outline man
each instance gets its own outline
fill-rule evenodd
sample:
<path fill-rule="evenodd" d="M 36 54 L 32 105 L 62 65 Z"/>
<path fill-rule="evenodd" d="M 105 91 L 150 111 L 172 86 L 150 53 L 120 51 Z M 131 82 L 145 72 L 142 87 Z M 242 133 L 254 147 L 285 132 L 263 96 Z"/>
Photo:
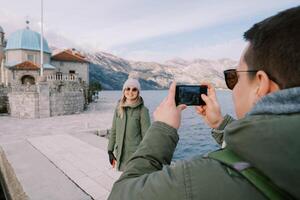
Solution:
<path fill-rule="evenodd" d="M 233 121 L 229 116 L 222 117 L 213 86 L 209 85 L 208 96 L 202 95 L 207 106 L 197 107 L 197 112 L 202 115 L 207 124 L 218 132 L 221 140 L 226 142 L 226 148 L 251 165 L 266 177 L 288 198 L 300 199 L 300 162 L 299 158 L 300 152 L 300 112 L 300 6 L 282 12 L 255 25 L 245 33 L 244 37 L 249 43 L 242 55 L 238 66 L 236 70 L 225 71 L 225 79 L 228 87 L 233 90 L 233 97 L 235 109 L 238 120 Z M 149 128 L 144 139 L 138 149 L 128 163 L 127 168 L 112 189 L 109 199 L 151 199 L 155 200 L 178 199 L 266 199 L 267 195 L 260 190 L 240 173 L 215 159 L 199 156 L 187 161 L 180 161 L 169 167 L 178 139 L 177 129 L 180 125 L 181 111 L 187 106 L 181 105 L 176 107 L 174 98 L 175 94 L 175 82 L 170 87 L 168 96 L 159 106 L 154 113 L 155 122 Z"/>

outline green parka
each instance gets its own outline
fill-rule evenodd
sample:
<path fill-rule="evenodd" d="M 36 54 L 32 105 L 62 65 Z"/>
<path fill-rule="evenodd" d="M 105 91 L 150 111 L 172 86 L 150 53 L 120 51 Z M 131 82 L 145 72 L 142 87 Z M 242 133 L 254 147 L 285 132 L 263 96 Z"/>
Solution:
<path fill-rule="evenodd" d="M 117 114 L 118 106 L 116 108 L 114 114 L 110 138 L 109 137 L 108 151 L 114 151 L 115 155 L 117 159 L 117 169 L 123 171 L 125 167 L 128 160 L 137 149 L 138 146 L 144 137 L 146 132 L 150 125 L 150 118 L 148 109 L 144 105 L 143 100 L 141 97 L 136 104 L 125 107 L 125 111 L 122 118 Z"/>
<path fill-rule="evenodd" d="M 230 169 L 219 162 L 206 157 L 198 156 L 190 160 L 178 161 L 173 165 L 169 165 L 179 138 L 177 130 L 161 122 L 154 122 L 148 130 L 146 135 L 138 149 L 131 158 L 125 171 L 120 178 L 114 185 L 109 198 L 111 200 L 161 200 L 224 199 L 244 199 L 255 200 L 266 199 L 266 197 L 249 182 L 238 173 Z M 279 92 L 267 96 L 260 101 L 252 111 L 252 112 L 243 119 L 234 121 L 227 119 L 219 128 L 224 130 L 224 138 L 227 144 L 226 148 L 234 152 L 241 158 L 252 165 L 266 176 L 276 185 L 296 199 L 300 199 L 300 161 L 299 157 L 300 153 L 300 88 Z"/>

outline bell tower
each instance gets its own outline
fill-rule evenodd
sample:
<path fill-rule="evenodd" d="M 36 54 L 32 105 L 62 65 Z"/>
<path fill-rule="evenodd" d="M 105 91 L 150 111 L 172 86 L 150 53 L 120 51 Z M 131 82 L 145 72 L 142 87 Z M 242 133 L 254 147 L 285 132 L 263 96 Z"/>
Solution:
<path fill-rule="evenodd" d="M 2 61 L 2 60 L 4 57 L 5 40 L 4 36 L 4 32 L 2 27 L 0 25 L 0 65 Z"/>

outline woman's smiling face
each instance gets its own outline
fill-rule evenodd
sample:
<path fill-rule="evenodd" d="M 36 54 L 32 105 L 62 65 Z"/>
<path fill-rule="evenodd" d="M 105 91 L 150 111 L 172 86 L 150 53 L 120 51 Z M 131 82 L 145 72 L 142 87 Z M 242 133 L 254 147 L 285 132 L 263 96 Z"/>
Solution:
<path fill-rule="evenodd" d="M 125 87 L 124 93 L 127 101 L 128 100 L 130 102 L 135 101 L 137 99 L 138 95 L 138 93 L 139 93 L 137 88 L 135 87 L 127 87 L 126 89 Z"/>

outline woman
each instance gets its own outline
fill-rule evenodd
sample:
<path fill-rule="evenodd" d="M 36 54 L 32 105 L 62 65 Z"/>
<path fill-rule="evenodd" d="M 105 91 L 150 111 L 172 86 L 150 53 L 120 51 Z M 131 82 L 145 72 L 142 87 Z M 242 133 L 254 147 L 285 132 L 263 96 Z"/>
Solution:
<path fill-rule="evenodd" d="M 150 125 L 150 118 L 148 109 L 144 105 L 143 100 L 140 94 L 141 89 L 138 80 L 130 78 L 124 83 L 123 88 L 122 97 L 119 101 L 114 114 L 111 132 L 109 140 L 108 148 L 109 160 L 113 167 L 116 160 L 116 165 L 118 170 L 121 171 L 125 170 L 126 163 L 131 156 L 136 150 L 141 141 Z"/>

